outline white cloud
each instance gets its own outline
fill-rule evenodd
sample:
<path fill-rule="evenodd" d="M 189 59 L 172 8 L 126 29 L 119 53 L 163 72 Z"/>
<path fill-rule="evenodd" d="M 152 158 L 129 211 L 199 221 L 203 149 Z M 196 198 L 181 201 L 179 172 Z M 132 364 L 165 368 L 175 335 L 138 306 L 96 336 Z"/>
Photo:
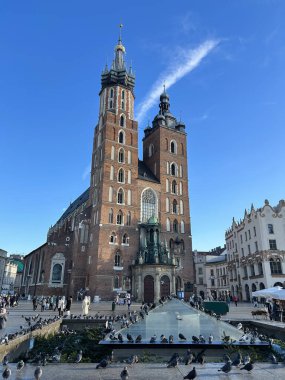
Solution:
<path fill-rule="evenodd" d="M 85 168 L 83 173 L 82 176 L 82 180 L 84 181 L 89 177 L 90 173 L 90 168 L 91 170 L 90 166 L 92 165 L 88 164 Z"/>
<path fill-rule="evenodd" d="M 175 62 L 174 66 L 172 66 L 159 76 L 159 79 L 155 83 L 150 91 L 142 102 L 138 105 L 137 118 L 139 123 L 143 121 L 146 114 L 149 109 L 157 102 L 162 90 L 164 82 L 167 89 L 173 85 L 179 80 L 198 66 L 205 57 L 219 44 L 219 40 L 208 40 L 201 44 L 195 49 L 188 50 L 184 50 L 177 61 Z"/>

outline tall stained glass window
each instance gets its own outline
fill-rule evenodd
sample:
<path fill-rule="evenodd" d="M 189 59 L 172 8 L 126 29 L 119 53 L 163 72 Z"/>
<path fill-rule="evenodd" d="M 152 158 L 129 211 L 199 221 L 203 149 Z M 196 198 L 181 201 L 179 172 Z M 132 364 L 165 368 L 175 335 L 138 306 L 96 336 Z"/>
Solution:
<path fill-rule="evenodd" d="M 156 196 L 153 190 L 149 189 L 146 189 L 142 194 L 142 203 L 141 207 L 142 213 L 142 222 L 147 222 L 149 218 L 153 216 L 157 217 L 157 205 Z"/>

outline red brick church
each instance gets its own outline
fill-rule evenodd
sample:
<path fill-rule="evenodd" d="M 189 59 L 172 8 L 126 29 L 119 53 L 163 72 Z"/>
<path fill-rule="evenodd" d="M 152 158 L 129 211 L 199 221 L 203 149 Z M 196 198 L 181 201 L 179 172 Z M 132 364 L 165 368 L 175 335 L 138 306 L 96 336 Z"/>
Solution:
<path fill-rule="evenodd" d="M 92 298 L 96 295 L 106 300 L 113 299 L 117 292 L 128 291 L 138 301 L 155 301 L 162 297 L 182 291 L 190 292 L 194 280 L 188 188 L 187 152 L 187 137 L 184 124 L 173 116 L 170 110 L 169 96 L 164 90 L 160 97 L 158 113 L 144 131 L 143 144 L 143 161 L 138 158 L 138 124 L 134 117 L 134 95 L 135 77 L 131 68 L 127 69 L 125 62 L 125 50 L 120 37 L 115 49 L 115 58 L 111 67 L 105 67 L 101 76 L 101 84 L 98 122 L 94 132 L 90 187 L 73 202 L 54 225 L 48 231 L 47 242 L 26 256 L 21 293 L 33 295 L 71 295 L 75 298 L 80 290 L 87 292 Z"/>

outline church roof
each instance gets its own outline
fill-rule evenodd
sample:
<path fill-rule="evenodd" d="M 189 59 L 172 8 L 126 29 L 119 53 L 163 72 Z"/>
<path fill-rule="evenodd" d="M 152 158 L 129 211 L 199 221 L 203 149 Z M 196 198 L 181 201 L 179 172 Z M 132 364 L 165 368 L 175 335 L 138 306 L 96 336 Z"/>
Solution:
<path fill-rule="evenodd" d="M 138 160 L 138 178 L 153 182 L 160 183 L 159 181 L 149 168 L 147 167 L 143 161 Z"/>
<path fill-rule="evenodd" d="M 62 214 L 57 223 L 64 219 L 74 211 L 80 206 L 88 200 L 90 188 L 89 188 L 83 192 L 75 201 L 71 203 L 64 213 Z"/>

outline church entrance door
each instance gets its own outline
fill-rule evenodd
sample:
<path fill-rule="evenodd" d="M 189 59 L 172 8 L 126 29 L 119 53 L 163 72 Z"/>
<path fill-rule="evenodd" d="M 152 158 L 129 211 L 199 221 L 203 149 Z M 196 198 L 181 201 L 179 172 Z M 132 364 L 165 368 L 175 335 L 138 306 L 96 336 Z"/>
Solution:
<path fill-rule="evenodd" d="M 144 302 L 149 303 L 155 302 L 154 301 L 154 280 L 152 276 L 151 275 L 147 275 L 144 279 Z"/>
<path fill-rule="evenodd" d="M 165 275 L 161 277 L 160 282 L 160 297 L 166 297 L 170 295 L 170 281 L 168 276 Z"/>

